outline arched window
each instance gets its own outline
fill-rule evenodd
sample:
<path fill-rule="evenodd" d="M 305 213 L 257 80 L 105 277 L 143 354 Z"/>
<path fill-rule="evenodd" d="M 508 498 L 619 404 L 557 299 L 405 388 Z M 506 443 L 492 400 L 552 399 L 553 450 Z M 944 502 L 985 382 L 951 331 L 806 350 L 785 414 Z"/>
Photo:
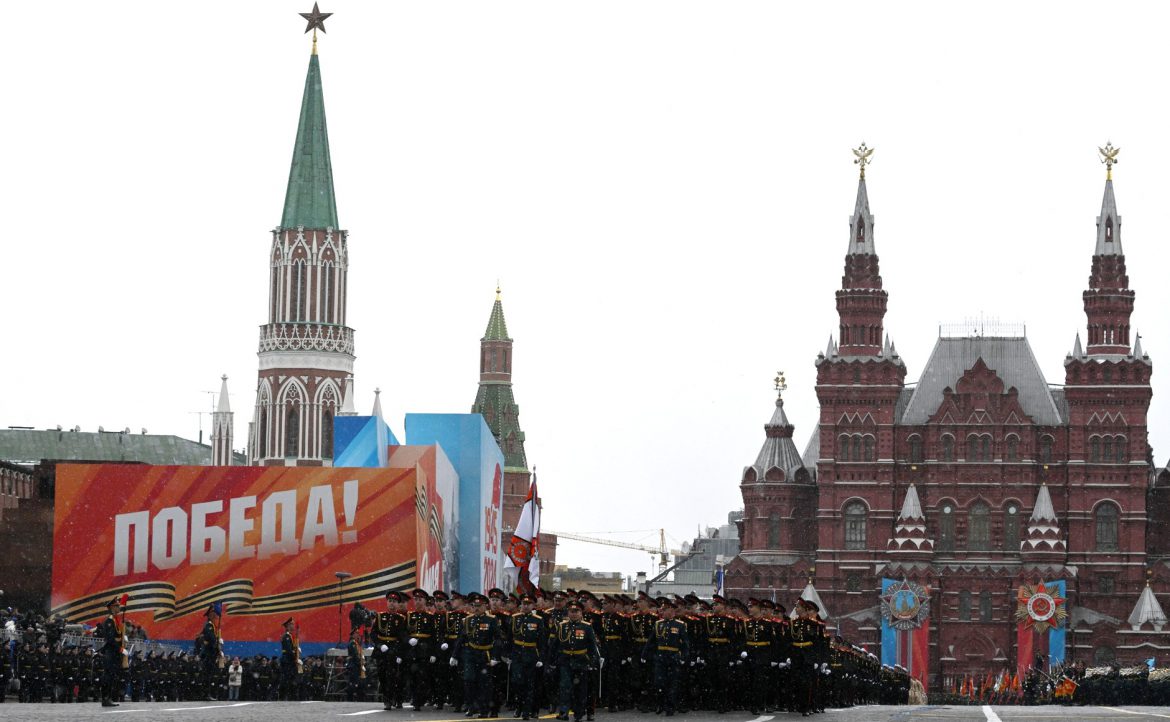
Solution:
<path fill-rule="evenodd" d="M 1115 450 L 1115 459 L 1116 463 L 1125 463 L 1127 459 L 1127 439 L 1123 436 L 1118 436 L 1114 438 Z"/>
<path fill-rule="evenodd" d="M 327 407 L 322 410 L 321 427 L 321 457 L 325 459 L 333 459 L 333 407 Z"/>
<path fill-rule="evenodd" d="M 853 368 L 853 384 L 861 384 L 861 371 L 859 367 Z"/>
<path fill-rule="evenodd" d="M 979 597 L 979 618 L 981 622 L 988 622 L 992 621 L 992 597 L 989 591 L 985 590 L 980 592 Z"/>
<path fill-rule="evenodd" d="M 967 436 L 967 443 L 966 460 L 970 462 L 979 460 L 979 450 L 978 439 L 974 434 Z"/>
<path fill-rule="evenodd" d="M 1041 437 L 1039 447 L 1039 461 L 1046 464 L 1052 462 L 1053 444 L 1053 437 L 1046 435 Z"/>
<path fill-rule="evenodd" d="M 1096 531 L 1096 551 L 1118 551 L 1118 537 L 1119 511 L 1118 507 L 1111 503 L 1104 503 L 1099 505 L 1094 514 Z"/>
<path fill-rule="evenodd" d="M 260 413 L 258 429 L 257 428 L 258 444 L 258 459 L 266 458 L 268 454 L 268 414 L 267 409 L 262 409 Z"/>
<path fill-rule="evenodd" d="M 1102 460 L 1106 463 L 1111 463 L 1113 460 L 1114 452 L 1113 436 L 1105 436 L 1103 439 Z"/>
<path fill-rule="evenodd" d="M 939 536 L 937 548 L 940 552 L 953 552 L 955 547 L 955 520 L 954 507 L 950 502 L 942 504 L 939 527 Z"/>
<path fill-rule="evenodd" d="M 908 440 L 909 444 L 909 459 L 911 463 L 922 463 L 924 459 L 923 456 L 923 447 L 921 437 L 916 434 L 910 436 Z"/>
<path fill-rule="evenodd" d="M 983 461 L 990 461 L 993 459 L 992 454 L 992 439 L 990 435 L 985 435 L 981 437 L 981 457 Z"/>
<path fill-rule="evenodd" d="M 850 454 L 850 441 L 849 437 L 845 435 L 841 435 L 839 438 L 839 446 L 838 459 L 841 461 L 848 461 Z"/>
<path fill-rule="evenodd" d="M 1005 553 L 1018 553 L 1020 550 L 1020 517 L 1018 504 L 1010 502 L 1004 512 L 1004 534 L 1003 549 Z"/>
<path fill-rule="evenodd" d="M 774 550 L 780 548 L 780 541 L 781 519 L 780 514 L 776 512 L 772 512 L 769 516 L 768 521 L 768 539 L 767 548 Z"/>
<path fill-rule="evenodd" d="M 1100 461 L 1101 451 L 1101 438 L 1095 435 L 1091 437 L 1090 444 L 1090 462 L 1096 463 Z"/>
<path fill-rule="evenodd" d="M 299 437 L 300 427 L 299 423 L 300 419 L 299 406 L 293 405 L 288 408 L 286 415 L 286 423 L 285 428 L 286 432 L 285 447 L 285 457 L 297 457 L 299 449 Z"/>
<path fill-rule="evenodd" d="M 1005 461 L 1019 461 L 1019 438 L 1013 434 L 1008 436 L 1005 441 Z"/>
<path fill-rule="evenodd" d="M 988 551 L 990 547 L 990 517 L 988 504 L 980 501 L 971 505 L 968 515 L 968 546 L 971 551 Z"/>
<path fill-rule="evenodd" d="M 958 616 L 959 620 L 970 620 L 972 616 L 972 598 L 970 590 L 961 590 L 959 593 L 959 603 Z"/>
<path fill-rule="evenodd" d="M 865 505 L 859 501 L 849 502 L 844 511 L 845 527 L 845 548 L 849 550 L 860 550 L 866 548 L 866 540 L 867 510 Z"/>
<path fill-rule="evenodd" d="M 852 461 L 862 461 L 863 457 L 862 443 L 862 439 L 860 435 L 856 435 L 852 437 Z"/>
<path fill-rule="evenodd" d="M 875 460 L 875 442 L 873 437 L 868 435 L 864 437 L 864 460 L 871 462 Z"/>
<path fill-rule="evenodd" d="M 947 462 L 954 462 L 954 438 L 948 434 L 941 437 L 941 443 L 942 461 Z"/>

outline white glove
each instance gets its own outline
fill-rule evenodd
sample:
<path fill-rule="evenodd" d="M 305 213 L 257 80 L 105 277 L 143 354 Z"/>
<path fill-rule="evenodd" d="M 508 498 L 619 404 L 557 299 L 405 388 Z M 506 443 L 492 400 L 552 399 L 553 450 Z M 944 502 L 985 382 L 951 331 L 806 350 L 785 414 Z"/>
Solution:
<path fill-rule="evenodd" d="M 449 666 L 453 667 L 457 666 L 458 662 L 457 658 L 453 657 L 452 656 L 449 660 Z"/>
<path fill-rule="evenodd" d="M 449 646 L 448 643 L 444 642 L 445 643 L 442 643 L 440 648 L 443 652 L 444 651 L 448 650 Z"/>
<path fill-rule="evenodd" d="M 747 651 L 742 651 L 740 654 L 740 658 L 743 659 L 747 659 L 748 655 Z"/>
<path fill-rule="evenodd" d="M 814 670 L 815 671 L 819 669 L 819 666 L 816 664 L 818 663 L 813 662 L 812 665 L 812 667 Z"/>
<path fill-rule="evenodd" d="M 692 667 L 695 666 L 696 662 L 693 661 L 688 664 Z"/>
<path fill-rule="evenodd" d="M 493 659 L 489 661 L 489 667 L 493 667 L 497 666 L 498 662 L 498 661 Z"/>
<path fill-rule="evenodd" d="M 411 647 L 417 646 L 418 642 L 418 638 L 410 638 L 409 643 Z"/>
<path fill-rule="evenodd" d="M 395 662 L 395 663 L 400 665 L 402 662 L 402 658 L 400 657 L 396 657 Z"/>
<path fill-rule="evenodd" d="M 380 646 L 380 650 L 383 654 L 384 653 L 388 652 L 389 647 L 384 644 Z"/>
<path fill-rule="evenodd" d="M 831 674 L 831 670 L 827 669 L 824 669 L 823 672 L 825 675 L 829 675 Z"/>
<path fill-rule="evenodd" d="M 623 665 L 627 664 L 628 660 L 626 659 L 621 659 L 620 664 Z"/>
<path fill-rule="evenodd" d="M 436 657 L 432 655 L 432 656 L 429 657 L 429 663 L 433 664 L 434 663 L 436 662 Z"/>
<path fill-rule="evenodd" d="M 697 657 L 694 663 L 702 664 L 703 662 L 702 658 Z"/>
<path fill-rule="evenodd" d="M 542 668 L 543 666 L 543 662 L 541 661 L 537 661 L 536 664 L 536 668 Z"/>
<path fill-rule="evenodd" d="M 128 650 L 123 649 L 122 651 L 123 655 L 128 657 L 129 655 L 129 654 Z"/>
<path fill-rule="evenodd" d="M 779 663 L 773 661 L 773 662 L 770 663 L 770 666 L 775 668 L 779 666 Z"/>
<path fill-rule="evenodd" d="M 822 670 L 826 670 L 829 668 L 828 667 L 827 663 L 821 663 L 820 667 L 821 667 Z"/>
<path fill-rule="evenodd" d="M 790 666 L 792 663 L 792 662 L 791 658 L 787 658 L 785 664 Z"/>
<path fill-rule="evenodd" d="M 728 665 L 730 667 L 734 667 L 735 665 L 735 663 L 733 662 L 729 662 Z"/>

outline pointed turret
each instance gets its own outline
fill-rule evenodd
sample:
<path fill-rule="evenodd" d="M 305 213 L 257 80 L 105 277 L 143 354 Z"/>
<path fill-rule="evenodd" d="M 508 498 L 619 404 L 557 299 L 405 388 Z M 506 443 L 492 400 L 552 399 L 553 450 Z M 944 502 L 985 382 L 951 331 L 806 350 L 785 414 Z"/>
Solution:
<path fill-rule="evenodd" d="M 1130 349 L 1130 320 L 1134 306 L 1134 293 L 1129 287 L 1125 258 L 1122 251 L 1120 231 L 1121 218 L 1117 211 L 1111 174 L 1119 150 L 1109 145 L 1100 149 L 1108 170 L 1101 212 L 1097 219 L 1097 235 L 1088 288 L 1082 295 L 1088 324 L 1087 352 L 1088 356 L 1109 355 L 1127 355 Z"/>
<path fill-rule="evenodd" d="M 850 236 L 841 288 L 836 294 L 839 319 L 840 356 L 877 357 L 883 352 L 883 320 L 886 310 L 888 295 L 882 288 L 878 259 L 873 240 L 874 219 L 870 212 L 864 172 L 873 151 L 862 144 L 861 148 L 853 150 L 861 167 L 855 210 L 849 221 Z"/>
<path fill-rule="evenodd" d="M 1149 579 L 1147 578 L 1146 585 L 1138 599 L 1135 607 L 1127 619 L 1133 631 L 1140 631 L 1143 625 L 1150 624 L 1155 632 L 1161 632 L 1167 622 L 1167 618 L 1151 587 Z"/>
<path fill-rule="evenodd" d="M 356 416 L 357 414 L 354 399 L 354 381 L 352 376 L 348 376 L 346 380 L 345 385 L 343 403 L 338 415 L 343 416 Z"/>
<path fill-rule="evenodd" d="M 783 399 L 778 396 L 775 403 L 775 409 L 770 420 L 765 426 L 766 439 L 753 465 L 745 469 L 745 480 L 754 477 L 754 481 L 773 482 L 806 482 L 812 480 L 806 473 L 798 473 L 806 470 L 792 437 L 794 428 L 785 415 Z M 755 474 L 747 475 L 748 470 L 752 470 Z"/>
<path fill-rule="evenodd" d="M 1022 555 L 1051 555 L 1063 557 L 1067 551 L 1067 546 L 1061 535 L 1058 519 L 1055 513 L 1049 490 L 1046 484 L 1041 484 L 1029 522 L 1026 538 L 1022 541 L 1020 550 Z"/>
<path fill-rule="evenodd" d="M 216 410 L 212 415 L 212 427 L 211 441 L 213 466 L 232 466 L 233 458 L 232 450 L 234 430 L 234 415 L 231 411 L 227 383 L 227 375 L 222 375 L 221 380 L 221 387 L 217 403 Z"/>
<path fill-rule="evenodd" d="M 828 620 L 830 616 L 814 585 L 811 576 L 805 587 L 802 591 L 799 598 L 805 600 L 810 601 L 816 604 L 819 610 L 817 615 L 823 620 Z M 789 613 L 789 618 L 795 618 L 797 613 L 796 605 L 794 604 L 792 609 Z"/>
<path fill-rule="evenodd" d="M 1140 359 L 1147 358 L 1142 348 L 1141 341 L 1141 337 L 1140 333 L 1136 334 L 1136 338 L 1132 355 L 1136 359 Z"/>
<path fill-rule="evenodd" d="M 314 53 L 311 57 L 306 79 L 281 223 L 281 228 L 338 229 L 338 223 L 319 61 L 319 56 Z"/>
<path fill-rule="evenodd" d="M 934 551 L 934 541 L 926 536 L 926 522 L 915 485 L 911 484 L 907 490 L 901 511 L 896 521 L 894 534 L 888 544 L 888 552 L 903 555 L 921 553 L 928 555 Z"/>
<path fill-rule="evenodd" d="M 381 420 L 383 419 L 383 413 L 380 398 L 380 388 L 375 388 L 375 398 L 371 414 L 375 418 Z"/>
<path fill-rule="evenodd" d="M 1075 339 L 1074 346 L 1071 353 L 1071 357 L 1075 359 L 1083 358 L 1084 354 L 1083 348 L 1081 342 L 1080 336 L 1078 331 Z"/>

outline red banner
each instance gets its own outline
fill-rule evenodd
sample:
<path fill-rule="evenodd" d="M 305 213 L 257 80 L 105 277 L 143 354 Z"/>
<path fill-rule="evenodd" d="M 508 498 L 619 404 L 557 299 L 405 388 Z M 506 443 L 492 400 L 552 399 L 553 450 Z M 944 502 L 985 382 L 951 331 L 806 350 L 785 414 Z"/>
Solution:
<path fill-rule="evenodd" d="M 215 601 L 226 604 L 223 637 L 233 640 L 278 640 L 281 622 L 290 616 L 299 620 L 303 641 L 331 641 L 337 639 L 338 603 L 382 598 L 387 590 L 411 590 L 420 576 L 417 561 L 442 548 L 444 505 L 452 501 L 439 494 L 425 460 L 391 469 L 261 467 L 186 467 L 135 465 L 62 465 L 57 468 L 53 566 L 52 610 L 72 622 L 91 622 L 104 616 L 107 600 L 128 593 L 130 616 L 156 639 L 192 639 L 201 627 L 205 609 Z M 429 575 L 434 586 L 443 586 L 444 564 L 435 563 Z M 338 571 L 351 574 L 339 584 Z"/>

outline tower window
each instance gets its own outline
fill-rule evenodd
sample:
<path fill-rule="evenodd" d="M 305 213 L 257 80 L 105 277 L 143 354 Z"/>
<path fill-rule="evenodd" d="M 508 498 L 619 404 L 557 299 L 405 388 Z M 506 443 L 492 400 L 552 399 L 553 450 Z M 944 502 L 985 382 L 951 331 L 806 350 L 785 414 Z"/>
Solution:
<path fill-rule="evenodd" d="M 1019 438 L 1014 435 L 1009 435 L 1006 440 L 1006 447 L 1005 456 L 1007 461 L 1019 461 Z"/>
<path fill-rule="evenodd" d="M 988 505 L 983 502 L 977 502 L 971 506 L 968 516 L 968 528 L 969 547 L 970 551 L 988 551 L 990 547 L 990 518 Z"/>
<path fill-rule="evenodd" d="M 780 537 L 781 521 L 779 513 L 774 512 L 769 515 L 768 522 L 768 537 L 767 548 L 774 550 L 780 548 Z"/>
<path fill-rule="evenodd" d="M 1090 443 L 1090 461 L 1095 463 L 1100 461 L 1101 449 L 1101 439 L 1097 436 L 1092 436 Z"/>
<path fill-rule="evenodd" d="M 1052 462 L 1053 442 L 1052 436 L 1041 436 L 1039 450 L 1040 462 L 1046 464 Z"/>
<path fill-rule="evenodd" d="M 1095 513 L 1096 541 L 1096 550 L 1108 552 L 1117 551 L 1118 547 L 1118 535 L 1119 511 L 1117 507 L 1109 502 L 1099 505 Z"/>
<path fill-rule="evenodd" d="M 1005 553 L 1018 553 L 1020 546 L 1020 518 L 1018 506 L 1014 503 L 1010 503 L 1005 511 L 1004 518 L 1004 536 L 1003 549 Z"/>
<path fill-rule="evenodd" d="M 921 436 L 913 435 L 909 439 L 909 454 L 911 463 L 923 463 L 923 449 Z"/>
<path fill-rule="evenodd" d="M 864 437 L 864 460 L 872 462 L 876 459 L 875 450 L 875 441 L 873 437 L 868 435 Z"/>
<path fill-rule="evenodd" d="M 867 511 L 863 502 L 855 501 L 847 505 L 844 510 L 845 526 L 845 549 L 850 550 L 861 550 L 866 548 L 867 528 Z"/>
<path fill-rule="evenodd" d="M 953 552 L 955 547 L 955 521 L 954 509 L 952 505 L 948 503 L 943 505 L 939 525 L 939 536 L 937 549 L 941 552 Z"/>
<path fill-rule="evenodd" d="M 954 438 L 948 434 L 941 437 L 941 443 L 942 461 L 947 462 L 954 462 Z"/>
<path fill-rule="evenodd" d="M 992 621 L 992 600 L 990 591 L 985 590 L 980 592 L 979 599 L 979 618 L 981 622 L 988 622 Z"/>
<path fill-rule="evenodd" d="M 958 619 L 964 621 L 969 621 L 972 617 L 972 599 L 970 590 L 961 590 L 959 596 Z"/>
<path fill-rule="evenodd" d="M 321 449 L 321 457 L 327 459 L 332 459 L 333 455 L 333 407 L 328 407 L 323 409 L 321 422 L 322 426 L 321 431 L 322 444 Z"/>
<path fill-rule="evenodd" d="M 285 457 L 297 457 L 299 448 L 299 424 L 300 418 L 298 406 L 294 405 L 289 408 L 286 417 Z"/>

